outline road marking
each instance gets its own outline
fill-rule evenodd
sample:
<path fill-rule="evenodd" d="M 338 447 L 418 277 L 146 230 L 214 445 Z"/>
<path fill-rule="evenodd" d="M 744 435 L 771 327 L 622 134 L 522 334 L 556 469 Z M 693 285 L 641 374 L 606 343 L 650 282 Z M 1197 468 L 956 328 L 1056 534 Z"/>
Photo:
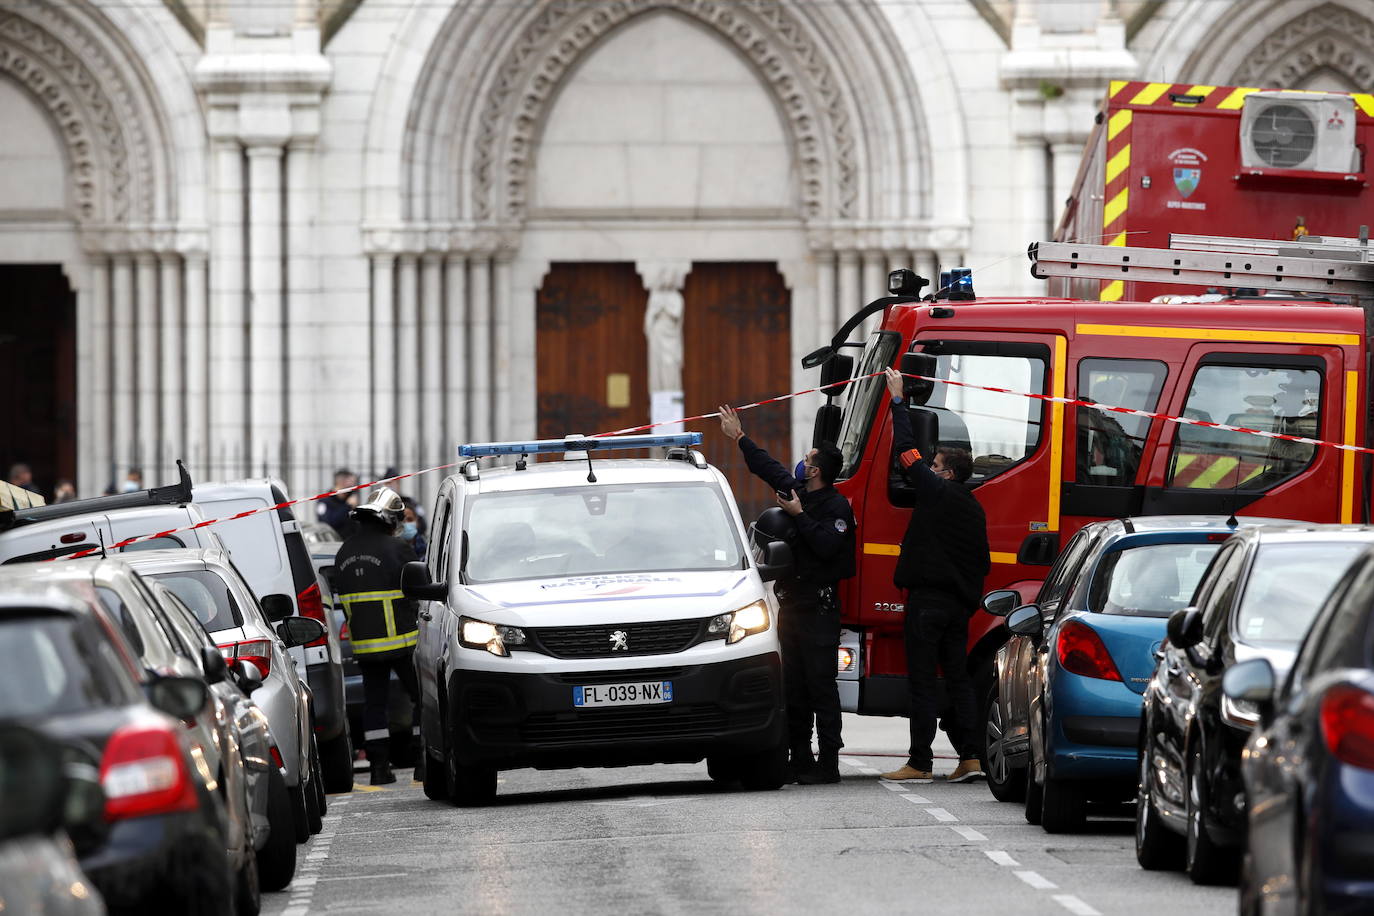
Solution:
<path fill-rule="evenodd" d="M 1049 889 L 1056 889 L 1058 886 L 1034 871 L 1017 871 L 1013 873 L 1021 880 L 1033 888 L 1038 890 Z"/>
<path fill-rule="evenodd" d="M 330 855 L 330 846 L 337 833 L 337 827 L 350 796 L 343 796 L 332 800 L 331 813 L 323 818 L 322 831 L 314 837 L 307 849 L 307 853 L 287 889 L 289 896 L 287 905 L 280 916 L 309 916 L 317 883 L 320 879 L 319 870 Z"/>
<path fill-rule="evenodd" d="M 1007 867 L 1016 867 L 1020 863 L 1004 850 L 985 850 L 985 854 L 997 865 Z"/>
<path fill-rule="evenodd" d="M 987 840 L 987 837 L 975 829 L 970 827 L 959 825 L 951 825 L 950 829 L 965 839 L 972 842 L 983 842 Z"/>
<path fill-rule="evenodd" d="M 923 809 L 938 821 L 947 822 L 958 821 L 957 817 L 945 809 L 937 807 Z"/>
<path fill-rule="evenodd" d="M 909 791 L 907 787 L 903 783 L 887 782 L 879 782 L 883 787 L 891 791 L 898 792 L 905 792 Z"/>
<path fill-rule="evenodd" d="M 1101 916 L 1100 912 L 1074 895 L 1055 895 L 1054 900 L 1077 916 Z"/>
<path fill-rule="evenodd" d="M 927 798 L 916 793 L 909 792 L 901 797 L 905 800 L 917 804 L 929 804 L 930 800 Z"/>

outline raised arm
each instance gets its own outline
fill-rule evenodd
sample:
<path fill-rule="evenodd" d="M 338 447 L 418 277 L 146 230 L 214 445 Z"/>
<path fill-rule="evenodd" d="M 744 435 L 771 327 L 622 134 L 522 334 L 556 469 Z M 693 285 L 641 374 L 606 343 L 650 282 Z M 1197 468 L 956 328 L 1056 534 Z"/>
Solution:
<path fill-rule="evenodd" d="M 803 487 L 783 465 L 745 435 L 736 412 L 728 406 L 719 407 L 722 433 L 737 442 L 750 472 L 765 482 L 774 490 L 783 492 L 800 491 Z"/>
<path fill-rule="evenodd" d="M 925 456 L 918 450 L 905 401 L 902 376 L 895 369 L 889 368 L 885 371 L 893 429 L 893 459 L 900 474 L 915 491 L 918 499 L 923 500 L 933 498 L 942 490 L 943 480 L 930 469 Z"/>

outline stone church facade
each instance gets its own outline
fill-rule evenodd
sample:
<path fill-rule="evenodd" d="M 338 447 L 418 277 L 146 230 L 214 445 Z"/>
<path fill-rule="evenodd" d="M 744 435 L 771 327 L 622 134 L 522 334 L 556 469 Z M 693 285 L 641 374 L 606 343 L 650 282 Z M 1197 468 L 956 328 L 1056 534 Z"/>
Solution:
<path fill-rule="evenodd" d="M 197 479 L 280 473 L 297 493 L 320 488 L 339 464 L 367 474 L 448 464 L 459 442 L 609 431 L 812 386 L 798 363 L 862 302 L 881 294 L 888 269 L 973 266 L 979 292 L 1037 293 L 1023 261 L 1026 243 L 1049 235 L 1109 78 L 1367 91 L 1374 87 L 1374 13 L 1359 0 L 844 0 L 147 0 L 0 0 L 0 380 L 13 416 L 0 461 L 29 460 L 42 482 L 73 475 L 86 495 L 140 466 L 150 483 L 170 476 L 172 457 L 185 457 Z M 746 427 L 788 457 L 804 448 L 816 400 L 750 413 Z M 438 483 L 433 473 L 406 488 L 424 499 Z"/>

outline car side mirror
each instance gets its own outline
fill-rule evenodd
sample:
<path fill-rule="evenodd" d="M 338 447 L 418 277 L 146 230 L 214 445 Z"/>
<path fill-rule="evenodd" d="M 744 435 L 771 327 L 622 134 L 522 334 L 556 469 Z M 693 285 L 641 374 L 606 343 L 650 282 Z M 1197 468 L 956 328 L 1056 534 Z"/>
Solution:
<path fill-rule="evenodd" d="M 177 719 L 184 720 L 194 718 L 205 706 L 209 699 L 209 689 L 205 682 L 195 678 L 175 676 L 166 676 L 155 679 L 147 686 L 150 703 L 161 711 Z"/>
<path fill-rule="evenodd" d="M 201 648 L 202 664 L 206 684 L 216 684 L 225 681 L 228 676 L 228 666 L 222 654 L 215 646 L 205 646 Z"/>
<path fill-rule="evenodd" d="M 1035 605 L 1023 605 L 1010 612 L 1006 618 L 1006 626 L 1013 635 L 1025 637 L 1038 644 L 1043 633 L 1043 619 L 1040 609 Z"/>
<path fill-rule="evenodd" d="M 1276 685 L 1276 676 L 1268 659 L 1256 658 L 1231 666 L 1223 676 L 1222 689 L 1225 696 L 1235 702 L 1252 704 L 1258 711 L 1261 723 L 1266 725 L 1271 721 L 1274 708 Z"/>
<path fill-rule="evenodd" d="M 448 597 L 448 587 L 446 583 L 433 583 L 427 563 L 420 561 L 412 561 L 405 564 L 402 569 L 400 582 L 402 594 L 408 599 L 417 600 L 442 601 Z"/>
<path fill-rule="evenodd" d="M 758 567 L 760 578 L 765 582 L 774 581 L 790 574 L 793 568 L 794 560 L 790 545 L 783 541 L 773 541 L 760 546 L 760 560 Z"/>
<path fill-rule="evenodd" d="M 276 633 L 287 648 L 304 645 L 324 637 L 326 632 L 322 623 L 314 618 L 293 616 L 287 618 L 279 623 L 276 628 Z"/>
<path fill-rule="evenodd" d="M 263 677 L 260 669 L 253 663 L 245 659 L 239 659 L 234 664 L 232 669 L 236 676 L 240 688 L 245 694 L 250 696 L 257 689 L 263 685 Z"/>
<path fill-rule="evenodd" d="M 1203 635 L 1202 617 L 1196 607 L 1190 607 L 1173 613 L 1169 618 L 1166 626 L 1166 630 L 1170 644 L 1180 649 L 1188 649 L 1197 645 L 1202 641 Z"/>
<path fill-rule="evenodd" d="M 988 593 L 984 598 L 982 604 L 984 610 L 989 614 L 1000 617 L 1005 617 L 1019 606 L 1021 599 L 1018 591 L 1007 589 L 1002 589 Z"/>
<path fill-rule="evenodd" d="M 268 621 L 274 623 L 282 621 L 294 615 L 295 611 L 295 606 L 290 596 L 283 594 L 270 594 L 265 596 L 259 601 L 264 614 Z"/>

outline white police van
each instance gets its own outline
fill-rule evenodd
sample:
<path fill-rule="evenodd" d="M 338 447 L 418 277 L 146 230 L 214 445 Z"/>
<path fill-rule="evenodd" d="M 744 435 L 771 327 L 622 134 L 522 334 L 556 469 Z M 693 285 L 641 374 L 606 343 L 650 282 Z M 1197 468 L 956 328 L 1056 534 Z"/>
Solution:
<path fill-rule="evenodd" d="M 415 659 L 422 695 L 422 739 L 428 758 L 424 787 L 429 798 L 476 805 L 495 797 L 497 771 L 526 767 L 545 769 L 707 761 L 711 778 L 759 789 L 778 788 L 784 779 L 786 734 L 775 601 L 764 583 L 790 568 L 789 548 L 780 542 L 760 546 L 756 560 L 727 481 L 695 449 L 700 433 L 558 440 L 462 446 L 466 465 L 442 484 L 433 509 L 430 557 L 405 568 L 401 590 L 420 602 L 420 633 Z M 614 449 L 667 447 L 665 459 L 603 458 Z M 515 467 L 480 468 L 480 458 L 518 455 Z M 575 460 L 533 463 L 529 456 L 553 452 Z"/>

